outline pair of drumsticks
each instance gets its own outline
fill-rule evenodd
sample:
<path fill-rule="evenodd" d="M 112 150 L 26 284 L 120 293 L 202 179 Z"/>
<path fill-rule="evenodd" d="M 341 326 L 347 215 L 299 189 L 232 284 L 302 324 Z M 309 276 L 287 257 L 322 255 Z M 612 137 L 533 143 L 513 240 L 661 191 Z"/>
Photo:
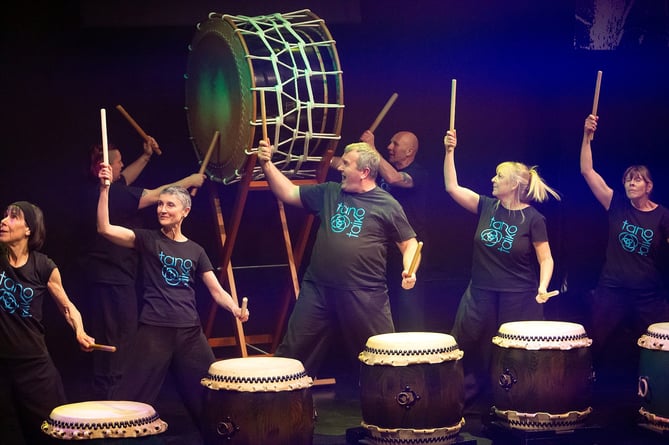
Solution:
<path fill-rule="evenodd" d="M 97 350 L 107 352 L 116 352 L 117 348 L 115 346 L 100 344 L 95 344 L 91 345 L 92 350 Z M 242 316 L 248 309 L 248 299 L 247 297 L 243 297 L 242 301 L 241 310 L 241 311 Z"/>

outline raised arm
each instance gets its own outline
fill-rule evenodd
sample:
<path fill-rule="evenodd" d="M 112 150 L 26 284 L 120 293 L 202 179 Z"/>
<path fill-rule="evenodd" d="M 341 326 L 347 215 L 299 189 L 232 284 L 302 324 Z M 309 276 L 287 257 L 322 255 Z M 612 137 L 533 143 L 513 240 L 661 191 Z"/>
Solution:
<path fill-rule="evenodd" d="M 444 166 L 444 175 L 445 189 L 454 200 L 465 209 L 473 213 L 478 213 L 479 195 L 470 189 L 460 186 L 458 182 L 454 158 L 454 151 L 457 144 L 457 136 L 455 130 L 449 130 L 444 138 L 445 151 Z"/>
<path fill-rule="evenodd" d="M 380 156 L 379 173 L 385 182 L 395 187 L 410 188 L 414 186 L 413 180 L 409 174 L 404 172 L 400 172 L 382 156 Z M 367 130 L 361 135 L 360 140 L 367 143 L 375 149 L 375 139 L 374 135 L 371 131 Z"/>
<path fill-rule="evenodd" d="M 124 227 L 110 224 L 109 215 L 109 192 L 110 186 L 105 184 L 105 179 L 111 180 L 112 173 L 109 164 L 102 164 L 99 174 L 100 182 L 100 188 L 97 212 L 97 232 L 117 245 L 130 248 L 134 247 L 135 236 L 134 231 Z"/>
<path fill-rule="evenodd" d="M 605 209 L 608 210 L 610 206 L 613 194 L 613 190 L 609 187 L 601 176 L 594 170 L 591 143 L 597 126 L 598 116 L 589 115 L 585 120 L 584 131 L 580 155 L 580 169 L 582 174 L 593 194 Z"/>
<path fill-rule="evenodd" d="M 59 310 L 63 315 L 66 321 L 74 331 L 77 341 L 83 350 L 92 351 L 91 346 L 95 343 L 95 339 L 91 337 L 85 332 L 81 315 L 79 311 L 68 297 L 63 287 L 60 273 L 58 268 L 54 268 L 48 280 L 47 287 L 50 293 L 54 299 Z"/>
<path fill-rule="evenodd" d="M 154 148 L 159 149 L 158 144 L 154 138 L 149 136 L 149 140 L 143 142 L 143 153 L 132 163 L 124 168 L 121 174 L 123 175 L 126 181 L 126 184 L 131 185 L 136 180 L 148 163 L 151 158 Z"/>
<path fill-rule="evenodd" d="M 232 313 L 238 319 L 243 322 L 247 321 L 249 317 L 249 313 L 248 309 L 243 315 L 241 309 L 237 303 L 235 303 L 231 295 L 222 288 L 213 271 L 209 271 L 202 274 L 202 279 L 214 300 L 220 306 Z"/>
<path fill-rule="evenodd" d="M 258 160 L 263 170 L 265 176 L 272 191 L 278 199 L 287 204 L 299 207 L 303 207 L 300 197 L 299 188 L 276 167 L 271 161 L 272 153 L 272 148 L 267 141 L 261 140 L 259 144 L 258 153 Z"/>
<path fill-rule="evenodd" d="M 198 173 L 194 173 L 177 181 L 176 182 L 162 185 L 154 189 L 145 189 L 143 192 L 139 202 L 138 208 L 141 209 L 148 207 L 157 203 L 161 192 L 168 186 L 179 186 L 188 189 L 195 187 L 200 188 L 203 184 L 206 177 L 205 174 Z"/>

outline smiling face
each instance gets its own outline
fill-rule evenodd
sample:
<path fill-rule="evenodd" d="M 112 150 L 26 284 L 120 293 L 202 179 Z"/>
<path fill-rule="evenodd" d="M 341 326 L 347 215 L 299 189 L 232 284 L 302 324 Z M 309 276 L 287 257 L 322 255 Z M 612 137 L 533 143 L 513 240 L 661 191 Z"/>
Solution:
<path fill-rule="evenodd" d="M 365 171 L 360 171 L 357 164 L 360 154 L 356 151 L 352 150 L 344 153 L 341 158 L 341 162 L 338 167 L 338 169 L 341 173 L 341 182 L 342 190 L 349 192 L 357 192 L 363 189 L 362 188 L 363 178 L 366 177 Z"/>
<path fill-rule="evenodd" d="M 167 193 L 161 193 L 157 205 L 157 214 L 159 222 L 163 227 L 168 227 L 180 223 L 188 215 L 190 208 L 185 206 L 184 204 L 177 194 Z"/>
<path fill-rule="evenodd" d="M 389 156 L 388 157 L 388 161 L 395 166 L 399 166 L 402 168 L 409 164 L 414 157 L 417 143 L 415 136 L 408 132 L 397 132 L 391 139 L 387 148 Z"/>

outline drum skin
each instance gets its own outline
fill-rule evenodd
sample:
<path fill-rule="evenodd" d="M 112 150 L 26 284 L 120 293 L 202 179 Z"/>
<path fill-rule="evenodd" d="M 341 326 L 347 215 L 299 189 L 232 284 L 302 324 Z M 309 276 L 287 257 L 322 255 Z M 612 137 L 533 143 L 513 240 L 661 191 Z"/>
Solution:
<path fill-rule="evenodd" d="M 642 348 L 640 351 L 639 376 L 645 379 L 647 386 L 646 394 L 642 398 L 642 408 L 654 415 L 669 419 L 669 351 L 658 350 L 654 350 Z"/>
<path fill-rule="evenodd" d="M 262 444 L 283 445 L 309 445 L 313 444 L 314 420 L 313 401 L 310 388 L 304 388 L 299 390 L 274 392 L 242 392 L 230 390 L 206 391 L 204 412 L 205 444 L 210 445 L 258 445 Z"/>
<path fill-rule="evenodd" d="M 365 422 L 383 428 L 425 429 L 445 427 L 455 425 L 461 420 L 464 402 L 463 369 L 460 359 L 433 364 L 410 364 L 406 366 L 370 365 L 362 364 L 360 378 L 362 416 Z"/>
<path fill-rule="evenodd" d="M 493 350 L 493 360 L 491 366 L 491 383 L 495 408 L 502 410 L 510 410 L 525 413 L 534 413 L 541 412 L 555 414 L 573 411 L 583 411 L 590 407 L 592 396 L 593 372 L 590 348 L 578 348 L 567 350 L 529 350 L 517 348 L 507 348 L 495 346 Z"/>

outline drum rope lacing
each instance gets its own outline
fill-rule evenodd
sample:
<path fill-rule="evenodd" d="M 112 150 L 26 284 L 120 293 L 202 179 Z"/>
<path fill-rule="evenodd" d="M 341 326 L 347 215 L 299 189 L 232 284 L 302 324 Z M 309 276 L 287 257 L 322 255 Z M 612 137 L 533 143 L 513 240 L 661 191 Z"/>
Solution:
<path fill-rule="evenodd" d="M 516 334 L 498 333 L 497 336 L 503 339 L 515 341 L 528 341 L 532 342 L 539 341 L 576 341 L 580 340 L 587 339 L 587 333 L 582 333 L 575 335 L 569 335 L 547 336 L 539 335 L 541 336 L 526 335 Z"/>
<path fill-rule="evenodd" d="M 665 340 L 669 340 L 669 334 L 665 334 L 648 330 L 647 330 L 645 334 L 647 336 L 651 337 L 655 339 Z"/>
<path fill-rule="evenodd" d="M 97 423 L 85 422 L 67 422 L 55 419 L 47 419 L 46 422 L 54 428 L 57 428 L 90 430 L 113 429 L 120 428 L 139 427 L 149 425 L 154 422 L 160 420 L 159 415 L 156 413 L 150 417 L 138 418 L 140 419 L 110 421 Z"/>
<path fill-rule="evenodd" d="M 298 373 L 281 376 L 273 376 L 265 377 L 255 376 L 251 377 L 243 376 L 228 376 L 208 374 L 208 378 L 216 382 L 229 383 L 255 384 L 260 383 L 260 384 L 267 383 L 281 383 L 294 381 L 298 381 L 307 377 L 306 371 L 303 371 Z"/>
<path fill-rule="evenodd" d="M 438 348 L 418 350 L 406 350 L 384 349 L 365 347 L 364 351 L 372 354 L 385 355 L 411 356 L 418 355 L 441 354 L 446 353 L 450 353 L 459 350 L 458 344 L 443 348 Z"/>

